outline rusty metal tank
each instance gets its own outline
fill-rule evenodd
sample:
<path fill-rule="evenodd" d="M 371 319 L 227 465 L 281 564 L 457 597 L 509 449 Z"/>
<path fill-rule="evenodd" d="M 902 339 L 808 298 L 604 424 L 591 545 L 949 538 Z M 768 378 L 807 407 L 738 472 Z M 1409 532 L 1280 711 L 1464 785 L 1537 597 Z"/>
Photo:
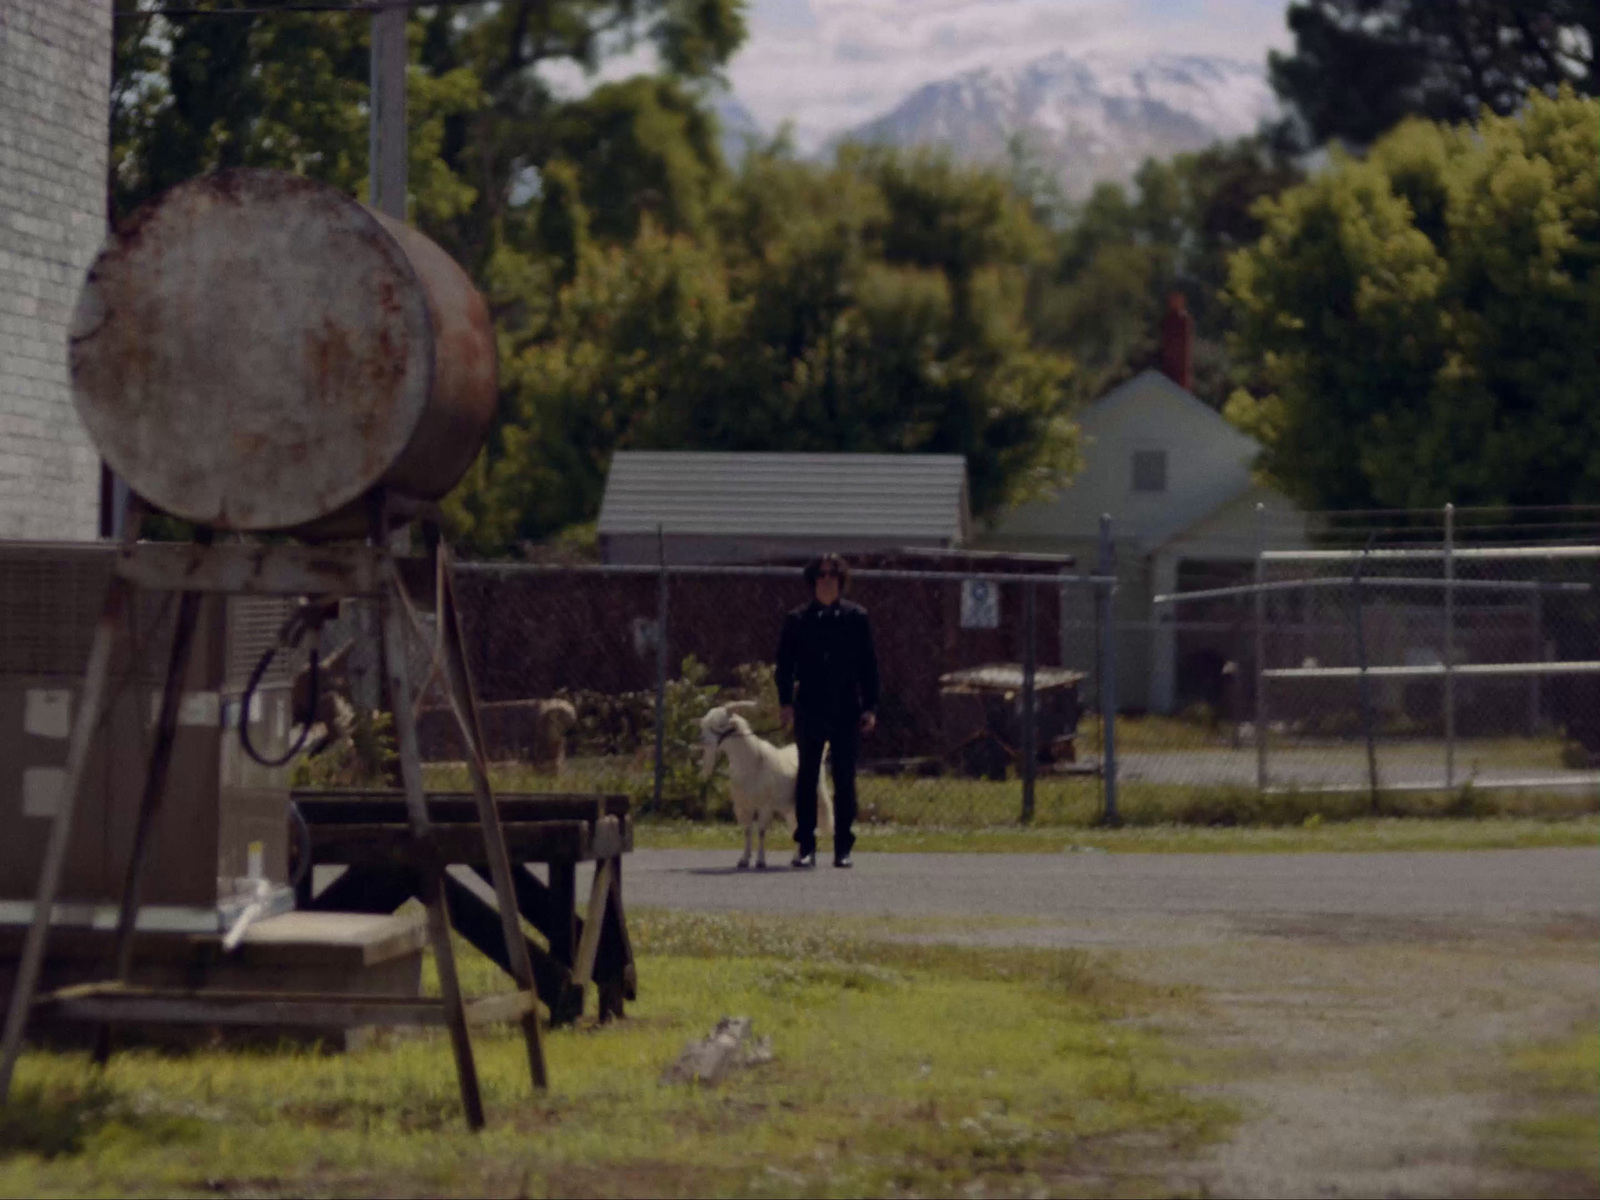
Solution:
<path fill-rule="evenodd" d="M 77 411 L 101 455 L 135 492 L 169 513 L 226 531 L 343 529 L 374 487 L 430 502 L 444 496 L 468 469 L 484 440 L 496 403 L 496 353 L 486 304 L 463 270 L 427 237 L 320 183 L 276 171 L 241 169 L 195 178 L 162 194 L 110 235 L 89 273 L 74 316 L 69 352 Z"/>

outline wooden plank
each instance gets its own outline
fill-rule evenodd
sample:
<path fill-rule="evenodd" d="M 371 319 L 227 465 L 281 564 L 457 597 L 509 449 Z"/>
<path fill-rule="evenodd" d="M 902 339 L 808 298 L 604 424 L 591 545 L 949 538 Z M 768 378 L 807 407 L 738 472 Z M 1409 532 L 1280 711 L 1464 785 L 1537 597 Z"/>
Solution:
<path fill-rule="evenodd" d="M 355 994 L 140 988 L 111 983 L 71 986 L 40 997 L 34 1007 L 42 1017 L 67 1022 L 312 1027 L 397 1026 L 443 1026 L 449 1022 L 444 1002 L 437 998 Z M 468 1024 L 483 1025 L 515 1021 L 538 1009 L 537 997 L 523 991 L 482 997 L 464 1007 Z"/>
<path fill-rule="evenodd" d="M 444 668 L 452 706 L 469 752 L 467 758 L 477 810 L 485 857 L 493 883 L 510 969 L 520 991 L 532 996 L 536 988 L 534 972 L 520 920 L 508 842 L 487 775 L 484 760 L 484 739 L 464 648 L 459 613 L 454 602 L 450 551 L 435 540 L 432 544 L 437 562 L 439 606 L 438 623 Z M 537 1011 L 530 1007 L 520 1017 L 532 1082 L 536 1090 L 548 1090 L 548 1075 Z"/>
<path fill-rule="evenodd" d="M 631 804 L 627 796 L 510 794 L 496 793 L 494 803 L 502 821 L 517 822 L 580 820 L 592 823 L 598 815 L 621 818 L 630 815 Z M 404 798 L 396 792 L 317 792 L 295 791 L 292 796 L 308 824 L 398 823 L 407 820 Z M 429 818 L 434 824 L 477 823 L 476 797 L 461 793 L 430 793 L 427 798 Z"/>
<path fill-rule="evenodd" d="M 475 1026 L 517 1022 L 529 1016 L 537 1017 L 539 1004 L 537 995 L 530 991 L 516 991 L 510 993 L 498 994 L 482 997 L 468 1003 L 465 1008 L 468 1023 Z"/>
<path fill-rule="evenodd" d="M 575 961 L 575 949 L 581 937 L 581 924 L 576 915 L 576 862 L 567 861 L 550 863 L 550 883 L 547 894 L 549 928 L 544 931 L 549 941 L 552 956 L 571 968 Z"/>
<path fill-rule="evenodd" d="M 312 826 L 312 859 L 314 864 L 401 865 L 416 861 L 410 827 L 399 824 L 346 824 Z M 564 860 L 584 861 L 594 857 L 590 827 L 581 821 L 563 822 L 519 822 L 502 824 L 509 854 L 515 862 Z M 482 834 L 476 825 L 457 824 L 431 827 L 431 843 L 440 862 L 487 866 Z"/>
<path fill-rule="evenodd" d="M 637 979 L 633 949 L 627 927 L 622 892 L 622 861 L 620 857 L 614 860 L 610 884 L 610 900 L 606 910 L 597 960 L 597 977 L 620 980 L 624 999 L 637 999 Z M 615 1015 L 622 1015 L 620 1000 Z"/>
<path fill-rule="evenodd" d="M 312 911 L 391 914 L 423 889 L 414 869 L 402 866 L 387 865 L 383 866 L 352 866 L 314 897 L 309 907 Z"/>
<path fill-rule="evenodd" d="M 444 872 L 428 814 L 412 706 L 405 701 L 411 694 L 407 681 L 405 632 L 397 596 L 381 595 L 378 602 L 383 648 L 383 662 L 393 702 L 393 720 L 402 779 L 404 785 L 410 837 L 406 860 L 420 865 L 429 931 L 468 1128 L 483 1129 L 485 1119 L 477 1071 L 469 1036 L 450 935 Z M 374 524 L 380 536 L 385 532 L 380 503 Z"/>
<path fill-rule="evenodd" d="M 608 857 L 599 864 L 594 877 L 582 934 L 573 969 L 573 984 L 581 988 L 589 982 L 593 973 L 606 906 L 610 896 L 614 859 Z"/>
<path fill-rule="evenodd" d="M 458 933 L 505 972 L 515 978 L 515 973 L 506 950 L 504 931 L 498 909 L 447 872 L 445 879 L 445 889 L 451 923 Z M 569 964 L 558 961 L 524 936 L 522 940 L 529 957 L 537 993 L 550 1012 L 552 1024 L 566 1024 L 581 1014 L 582 992 L 572 987 Z"/>
<path fill-rule="evenodd" d="M 553 954 L 564 927 L 570 923 L 573 930 L 569 939 L 574 946 L 582 924 L 572 916 L 573 908 L 570 900 L 564 907 L 557 902 L 554 892 L 534 875 L 529 864 L 521 864 L 520 869 L 513 873 L 520 913 L 551 943 Z M 570 951 L 562 960 L 570 968 L 571 958 Z M 551 863 L 552 870 L 561 864 Z"/>
<path fill-rule="evenodd" d="M 205 546 L 193 543 L 139 543 L 119 549 L 114 568 L 119 577 L 150 590 L 293 596 L 326 594 L 348 596 L 375 595 L 383 582 L 382 549 L 355 545 L 300 546 L 228 543 Z"/>
<path fill-rule="evenodd" d="M 625 848 L 622 824 L 618 817 L 605 817 L 595 823 L 589 854 L 595 859 L 608 861 L 615 858 L 624 852 Z"/>

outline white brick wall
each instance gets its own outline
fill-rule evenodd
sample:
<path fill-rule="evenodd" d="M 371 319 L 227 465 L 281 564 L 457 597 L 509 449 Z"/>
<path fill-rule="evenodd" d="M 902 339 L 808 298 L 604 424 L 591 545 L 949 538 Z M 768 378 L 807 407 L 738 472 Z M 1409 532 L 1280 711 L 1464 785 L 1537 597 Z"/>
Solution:
<path fill-rule="evenodd" d="M 67 362 L 67 334 L 79 287 L 104 235 L 113 0 L 0 0 L 0 539 L 85 539 L 97 536 L 100 463 L 73 409 Z"/>

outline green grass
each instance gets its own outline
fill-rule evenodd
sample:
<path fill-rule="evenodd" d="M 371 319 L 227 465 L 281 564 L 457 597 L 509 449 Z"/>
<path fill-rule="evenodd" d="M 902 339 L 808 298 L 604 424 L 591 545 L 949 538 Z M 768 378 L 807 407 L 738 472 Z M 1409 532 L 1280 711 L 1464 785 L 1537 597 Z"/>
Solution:
<path fill-rule="evenodd" d="M 1541 1173 L 1560 1194 L 1593 1195 L 1600 1193 L 1600 1032 L 1592 1024 L 1564 1040 L 1523 1049 L 1513 1055 L 1511 1065 L 1527 1099 L 1528 1112 L 1505 1123 L 1494 1138 L 1500 1155 L 1509 1165 Z"/>
<path fill-rule="evenodd" d="M 1164 1000 L 1119 979 L 1082 952 L 875 943 L 860 924 L 640 912 L 634 916 L 642 994 L 623 1023 L 558 1031 L 547 1040 L 553 1090 L 530 1099 L 519 1039 L 502 1030 L 475 1038 L 490 1118 L 490 1129 L 475 1137 L 462 1128 L 448 1047 L 439 1036 L 419 1036 L 347 1055 L 277 1052 L 124 1053 L 99 1075 L 79 1056 L 30 1051 L 21 1062 L 15 1102 L 0 1113 L 0 1194 L 766 1195 L 1147 1194 L 1164 1190 L 1163 1166 L 1226 1131 L 1232 1116 L 1222 1105 L 1185 1094 L 1186 1077 L 1159 1040 L 1116 1019 Z M 722 1015 L 747 1015 L 774 1043 L 777 1059 L 712 1088 L 663 1085 L 658 1078 L 686 1041 L 705 1034 Z M 483 960 L 464 956 L 469 988 L 505 984 Z"/>
<path fill-rule="evenodd" d="M 1134 781 L 1118 787 L 1118 813 L 1126 825 L 1273 826 L 1298 825 L 1315 816 L 1329 822 L 1371 817 L 1568 817 L 1591 814 L 1600 809 L 1600 795 L 1583 791 L 1482 791 L 1464 788 L 1455 791 L 1380 793 L 1375 810 L 1367 794 L 1302 791 L 1263 794 L 1246 787 L 1190 787 Z M 1016 782 L 944 779 L 921 780 L 863 777 L 857 784 L 864 821 L 898 825 L 994 827 L 1018 823 L 1022 790 Z M 1034 825 L 1086 828 L 1101 824 L 1103 801 L 1099 782 L 1093 778 L 1061 779 L 1042 778 L 1036 783 Z"/>
<path fill-rule="evenodd" d="M 1032 823 L 1020 824 L 1021 786 L 1016 782 L 946 778 L 924 779 L 863 776 L 858 779 L 861 807 L 858 829 L 862 850 L 1041 852 L 1078 848 L 1116 852 L 1255 852 L 1488 849 L 1600 845 L 1600 796 L 1589 790 L 1475 790 L 1380 793 L 1375 809 L 1366 793 L 1293 792 L 1265 794 L 1243 787 L 1188 787 L 1133 781 L 1119 787 L 1119 829 L 1104 827 L 1100 782 L 1092 777 L 1039 779 Z M 696 822 L 645 817 L 637 825 L 635 844 L 642 848 L 733 848 L 741 839 L 729 820 Z M 592 774 L 595 764 L 584 764 L 579 772 L 558 778 L 514 767 L 493 769 L 494 785 L 510 791 L 613 789 L 649 795 L 641 776 Z M 429 784 L 450 789 L 468 787 L 464 768 L 429 766 Z M 787 845 L 786 833 L 773 835 L 780 854 Z"/>
<path fill-rule="evenodd" d="M 1118 828 L 1021 827 L 972 829 L 873 825 L 858 826 L 857 852 L 961 852 L 1260 853 L 1479 850 L 1600 845 L 1600 816 L 1584 816 L 1562 819 L 1520 818 L 1447 819 L 1367 818 L 1329 822 L 1313 817 L 1298 825 L 1246 826 L 1141 825 Z M 635 826 L 635 847 L 643 849 L 716 849 L 735 853 L 742 849 L 742 835 L 730 824 L 644 821 Z M 787 833 L 769 833 L 769 855 L 788 853 Z"/>
<path fill-rule="evenodd" d="M 1594 789 L 1486 790 L 1463 786 L 1451 791 L 1380 792 L 1375 811 L 1366 792 L 1321 792 L 1310 790 L 1263 794 L 1244 786 L 1187 786 L 1135 780 L 1119 785 L 1119 814 L 1126 825 L 1282 826 L 1300 824 L 1312 816 L 1334 822 L 1374 816 L 1432 818 L 1492 817 L 1567 818 L 1600 812 L 1600 796 Z M 992 829 L 1018 825 L 1023 790 L 1017 780 L 994 781 L 953 777 L 917 778 L 862 775 L 858 779 L 862 823 L 905 827 Z M 494 787 L 508 791 L 621 791 L 643 801 L 650 797 L 649 772 L 585 760 L 560 777 L 510 765 L 490 769 Z M 1042 776 L 1036 781 L 1034 825 L 1081 829 L 1100 824 L 1103 804 L 1102 785 L 1094 776 Z M 464 767 L 433 763 L 424 769 L 429 787 L 464 791 L 470 784 Z"/>

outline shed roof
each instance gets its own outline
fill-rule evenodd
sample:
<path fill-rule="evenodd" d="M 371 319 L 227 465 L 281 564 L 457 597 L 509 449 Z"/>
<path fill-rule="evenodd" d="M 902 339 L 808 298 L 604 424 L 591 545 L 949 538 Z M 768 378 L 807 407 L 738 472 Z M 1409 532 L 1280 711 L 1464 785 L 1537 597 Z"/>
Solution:
<path fill-rule="evenodd" d="M 613 457 L 597 524 L 601 534 L 654 533 L 658 527 L 668 534 L 755 535 L 766 537 L 851 537 L 964 541 L 970 524 L 965 461 L 961 455 L 892 454 L 618 451 Z"/>

